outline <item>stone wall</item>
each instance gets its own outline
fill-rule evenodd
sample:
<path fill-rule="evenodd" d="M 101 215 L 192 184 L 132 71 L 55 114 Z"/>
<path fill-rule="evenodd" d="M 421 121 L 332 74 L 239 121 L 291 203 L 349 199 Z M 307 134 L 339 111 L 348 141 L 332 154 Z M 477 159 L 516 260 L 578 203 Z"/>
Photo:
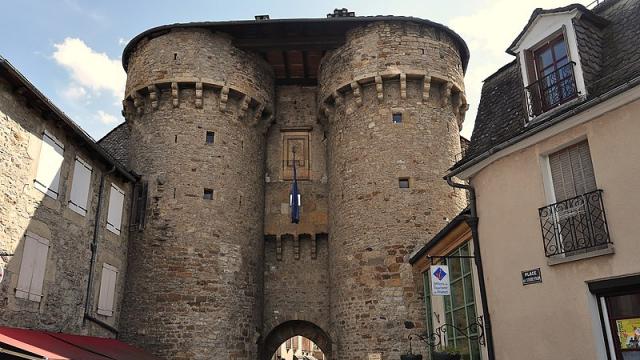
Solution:
<path fill-rule="evenodd" d="M 173 32 L 140 45 L 130 60 L 128 88 L 144 85 L 124 102 L 130 130 L 129 166 L 149 183 L 148 215 L 146 228 L 132 243 L 126 302 L 127 330 L 122 337 L 164 358 L 177 359 L 209 359 L 213 348 L 221 359 L 255 359 L 262 320 L 262 304 L 265 132 L 269 117 L 266 109 L 273 107 L 273 78 L 264 61 L 232 47 L 226 37 L 193 29 L 190 36 L 184 32 Z M 177 83 L 168 69 L 158 72 L 166 61 L 173 61 L 173 51 L 183 55 L 182 61 L 191 61 L 184 66 L 196 78 L 195 82 L 183 81 Z M 207 130 L 215 133 L 213 145 L 205 142 Z M 211 201 L 203 197 L 204 189 L 214 190 Z"/>
<path fill-rule="evenodd" d="M 415 291 L 421 279 L 414 279 L 408 259 L 409 254 L 433 235 L 465 206 L 464 194 L 449 187 L 442 179 L 455 155 L 460 152 L 459 123 L 466 108 L 463 90 L 460 58 L 445 35 L 435 33 L 432 29 L 397 23 L 377 23 L 348 33 L 345 45 L 328 54 L 322 62 L 320 77 L 322 93 L 319 99 L 327 128 L 329 168 L 329 208 L 332 335 L 339 354 L 355 354 L 356 359 L 366 359 L 368 354 L 381 354 L 383 359 L 395 359 L 408 350 L 407 336 L 411 333 L 424 330 L 424 309 L 421 295 Z M 408 179 L 410 188 L 399 188 L 399 178 Z M 402 114 L 402 123 L 392 123 L 392 114 Z"/>
<path fill-rule="evenodd" d="M 95 156 L 74 134 L 52 117 L 45 119 L 42 114 L 23 97 L 17 94 L 11 85 L 0 79 L 0 210 L 0 252 L 14 253 L 10 256 L 1 257 L 0 266 L 5 268 L 5 276 L 0 286 L 0 325 L 50 330 L 81 334 L 113 337 L 114 334 L 90 322 L 83 323 L 85 301 L 91 254 L 90 245 L 94 235 L 94 224 L 98 200 L 99 178 L 110 168 Z M 103 206 L 100 220 L 94 285 L 91 292 L 92 300 L 92 316 L 118 329 L 124 286 L 124 276 L 127 265 L 128 215 L 131 186 L 115 173 L 106 176 Z M 15 294 L 24 245 L 24 235 L 28 231 L 49 240 L 50 244 L 47 260 L 42 299 L 38 302 L 17 298 Z M 47 196 L 33 187 L 42 141 L 42 135 L 45 129 L 51 133 L 64 144 L 64 161 L 61 168 L 59 194 L 57 200 Z M 67 206 L 70 194 L 73 171 L 76 155 L 88 162 L 93 168 L 87 213 L 84 217 L 73 211 Z M 102 267 L 103 262 L 119 268 L 117 280 L 114 315 L 109 317 L 96 314 Z M 112 182 L 126 192 L 121 235 L 116 235 L 106 229 L 109 189 Z"/>
<path fill-rule="evenodd" d="M 263 340 L 267 340 L 275 328 L 293 320 L 307 321 L 316 325 L 325 331 L 329 330 L 329 283 L 328 260 L 328 222 L 326 152 L 324 129 L 317 121 L 317 87 L 307 86 L 279 86 L 276 90 L 276 118 L 268 133 L 267 140 L 265 211 L 265 226 L 264 309 L 264 319 L 262 329 Z M 309 137 L 309 174 L 302 173 L 304 168 L 299 169 L 299 186 L 302 204 L 300 224 L 292 224 L 289 209 L 289 194 L 292 182 L 283 175 L 284 138 L 291 131 L 303 134 L 307 133 Z"/>
<path fill-rule="evenodd" d="M 279 239 L 274 236 L 267 237 L 265 245 L 264 290 L 264 321 L 263 332 L 266 338 L 274 328 L 283 323 L 294 320 L 300 320 L 310 322 L 325 330 L 330 328 L 329 319 L 330 308 L 329 304 L 330 286 L 328 260 L 328 238 L 324 235 L 314 236 L 304 233 L 300 237 L 286 234 Z"/>

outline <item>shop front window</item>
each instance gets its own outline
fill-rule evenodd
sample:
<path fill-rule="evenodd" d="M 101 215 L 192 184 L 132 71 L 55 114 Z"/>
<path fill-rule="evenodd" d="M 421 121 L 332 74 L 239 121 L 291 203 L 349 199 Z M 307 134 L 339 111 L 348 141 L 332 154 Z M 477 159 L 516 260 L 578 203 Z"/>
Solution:
<path fill-rule="evenodd" d="M 470 332 L 466 334 L 455 331 L 447 332 L 447 346 L 455 348 L 461 352 L 463 360 L 481 360 L 480 351 L 477 339 L 477 327 L 472 326 L 469 330 L 469 326 L 477 322 L 477 317 L 475 303 L 475 297 L 472 276 L 472 259 L 466 258 L 448 258 L 450 274 L 451 296 L 444 296 L 445 314 L 446 322 L 460 329 L 466 329 Z M 453 256 L 470 256 L 469 244 L 467 243 L 448 255 Z"/>
<path fill-rule="evenodd" d="M 612 341 L 617 359 L 624 360 L 640 360 L 640 290 L 636 293 L 624 294 L 613 296 L 606 296 L 604 299 L 609 320 L 610 333 L 613 341 Z"/>

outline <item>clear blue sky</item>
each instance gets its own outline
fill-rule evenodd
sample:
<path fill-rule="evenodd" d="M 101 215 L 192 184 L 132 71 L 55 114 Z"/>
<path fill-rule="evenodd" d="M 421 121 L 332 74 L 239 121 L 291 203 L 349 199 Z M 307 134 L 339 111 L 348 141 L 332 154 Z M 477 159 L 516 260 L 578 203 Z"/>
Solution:
<path fill-rule="evenodd" d="M 8 60 L 57 105 L 95 138 L 99 138 L 123 120 L 120 113 L 123 90 L 124 73 L 119 64 L 123 48 L 131 38 L 150 27 L 178 22 L 251 19 L 258 14 L 269 14 L 271 18 L 324 17 L 335 8 L 345 7 L 359 15 L 401 15 L 425 18 L 450 26 L 466 40 L 471 50 L 471 61 L 466 80 L 467 93 L 471 106 L 463 130 L 465 136 L 470 137 L 482 80 L 513 58 L 503 53 L 507 46 L 523 27 L 535 7 L 557 7 L 567 5 L 569 1 L 547 0 L 466 0 L 452 1 L 430 0 L 408 0 L 285 1 L 216 1 L 189 1 L 141 0 L 137 1 L 39 0 L 8 0 L 2 6 L 0 54 Z"/>

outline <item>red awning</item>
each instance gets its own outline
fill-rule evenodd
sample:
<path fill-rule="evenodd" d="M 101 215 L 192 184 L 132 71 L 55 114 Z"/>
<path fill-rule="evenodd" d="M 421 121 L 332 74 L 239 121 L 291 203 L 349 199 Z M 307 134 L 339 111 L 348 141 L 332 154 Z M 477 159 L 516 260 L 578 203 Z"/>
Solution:
<path fill-rule="evenodd" d="M 33 330 L 4 327 L 0 327 L 0 358 L 2 358 L 3 349 L 18 349 L 23 352 L 51 360 L 131 360 L 135 359 L 144 360 L 158 360 L 157 358 L 139 349 L 114 339 L 110 339 Z"/>

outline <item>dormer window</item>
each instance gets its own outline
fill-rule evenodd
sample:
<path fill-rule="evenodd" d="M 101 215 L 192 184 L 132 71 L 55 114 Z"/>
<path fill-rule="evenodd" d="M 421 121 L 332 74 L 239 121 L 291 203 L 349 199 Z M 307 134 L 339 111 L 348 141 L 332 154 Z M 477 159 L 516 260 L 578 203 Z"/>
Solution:
<path fill-rule="evenodd" d="M 575 22 L 580 22 L 580 16 L 584 14 L 581 7 L 577 5 L 561 9 L 549 10 L 537 9 L 532 15 L 527 25 L 507 50 L 508 53 L 517 56 L 520 67 L 528 109 L 528 116 L 527 123 L 535 121 L 540 115 L 546 114 L 561 106 L 587 95 L 581 57 L 578 49 Z"/>
<path fill-rule="evenodd" d="M 560 34 L 541 44 L 533 50 L 529 50 L 527 66 L 531 78 L 536 80 L 529 84 L 526 88 L 529 105 L 530 115 L 537 116 L 547 111 L 576 97 L 577 91 L 574 70 L 575 62 L 570 61 L 567 45 L 564 35 Z"/>

